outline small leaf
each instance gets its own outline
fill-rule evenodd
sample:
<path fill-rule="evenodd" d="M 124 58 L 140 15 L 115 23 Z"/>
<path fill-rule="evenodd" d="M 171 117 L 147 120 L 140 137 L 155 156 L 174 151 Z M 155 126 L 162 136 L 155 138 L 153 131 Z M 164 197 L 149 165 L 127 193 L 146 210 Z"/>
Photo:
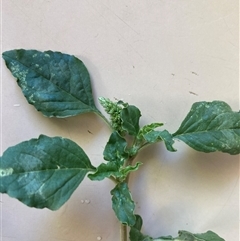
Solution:
<path fill-rule="evenodd" d="M 139 124 L 139 120 L 141 116 L 141 114 L 140 110 L 136 107 L 132 105 L 128 105 L 128 106 L 122 109 L 121 113 L 122 127 L 124 130 L 128 132 L 128 134 L 133 136 L 137 136 L 138 133 L 140 128 Z"/>
<path fill-rule="evenodd" d="M 6 150 L 0 160 L 0 193 L 6 193 L 10 196 L 18 199 L 25 204 L 31 207 L 42 208 L 46 207 L 52 210 L 57 210 L 67 201 L 89 171 L 94 171 L 95 169 L 91 164 L 85 152 L 75 143 L 71 140 L 59 137 L 52 138 L 42 135 L 37 139 L 33 139 L 21 143 Z"/>
<path fill-rule="evenodd" d="M 187 231 L 180 231 L 178 232 L 179 236 L 176 238 L 172 240 L 181 240 L 186 241 L 184 240 L 195 241 L 224 241 L 224 239 L 223 239 L 213 232 L 211 231 L 207 231 L 206 233 L 198 234 L 193 234 Z"/>
<path fill-rule="evenodd" d="M 105 164 L 105 163 L 100 164 L 95 173 L 91 174 L 88 174 L 88 176 L 90 179 L 91 180 L 100 181 L 104 179 L 104 178 L 108 178 L 112 176 L 116 178 L 120 177 L 121 175 L 121 173 L 119 171 L 119 165 L 115 162 L 109 162 Z"/>
<path fill-rule="evenodd" d="M 148 142 L 150 143 L 154 143 L 160 140 L 163 140 L 168 151 L 174 152 L 177 150 L 173 147 L 174 141 L 172 135 L 166 130 L 162 130 L 164 131 L 152 131 L 144 135 L 144 139 Z"/>
<path fill-rule="evenodd" d="M 129 226 L 133 226 L 135 223 L 136 219 L 134 213 L 135 205 L 132 199 L 131 194 L 128 187 L 126 183 L 123 182 L 116 185 L 116 187 L 111 191 L 112 199 L 112 207 L 115 212 L 116 215 L 120 222 Z"/>
<path fill-rule="evenodd" d="M 175 240 L 171 237 L 173 236 L 168 236 L 162 237 L 155 239 L 147 235 L 142 234 L 141 231 L 142 226 L 143 222 L 141 216 L 139 215 L 135 215 L 136 219 L 135 225 L 130 228 L 129 237 L 130 241 L 158 241 L 171 240 Z M 177 239 L 176 241 L 178 241 Z"/>
<path fill-rule="evenodd" d="M 142 139 L 144 136 L 145 135 L 153 131 L 157 128 L 164 125 L 162 124 L 164 123 L 153 123 L 146 125 L 142 127 L 139 131 L 137 138 L 140 139 Z"/>
<path fill-rule="evenodd" d="M 17 82 L 29 103 L 33 105 L 37 110 L 42 112 L 46 117 L 58 117 L 62 118 L 88 112 L 99 112 L 94 103 L 90 79 L 88 71 L 82 61 L 71 55 L 50 51 L 42 52 L 35 50 L 26 50 L 20 49 L 18 50 L 12 50 L 4 52 L 2 55 L 5 61 L 7 66 L 15 78 L 17 78 Z"/>
<path fill-rule="evenodd" d="M 240 112 L 233 112 L 230 107 L 225 102 L 219 101 L 214 101 L 212 102 L 198 102 L 193 105 L 190 111 L 182 123 L 179 129 L 173 134 L 173 138 L 181 140 L 197 151 L 208 152 L 212 152 L 219 151 L 224 152 L 235 155 L 240 153 Z"/>
<path fill-rule="evenodd" d="M 133 227 L 131 228 L 134 228 L 140 231 L 142 227 L 143 223 L 143 221 L 140 215 L 137 214 L 135 215 L 136 221 Z"/>
<path fill-rule="evenodd" d="M 110 137 L 108 142 L 107 143 L 103 153 L 104 157 L 105 160 L 113 162 L 119 162 L 119 164 L 123 164 L 124 160 L 128 157 L 128 153 L 125 150 L 127 146 L 127 141 L 116 132 L 113 132 Z"/>
<path fill-rule="evenodd" d="M 152 241 L 153 239 L 148 236 L 144 235 L 140 232 L 142 227 L 142 219 L 140 215 L 135 215 L 136 220 L 135 225 L 130 228 L 129 237 L 130 241 Z"/>
<path fill-rule="evenodd" d="M 131 227 L 129 234 L 130 241 L 163 241 L 167 240 L 172 241 L 225 241 L 215 233 L 211 231 L 207 231 L 206 233 L 197 234 L 193 234 L 187 231 L 179 231 L 178 234 L 179 236 L 175 238 L 169 235 L 170 236 L 162 236 L 158 238 L 153 238 L 149 236 L 145 235 L 144 236 L 141 232 L 142 224 L 143 224 L 141 216 L 137 215 L 135 215 L 136 220 L 135 224 Z"/>
<path fill-rule="evenodd" d="M 140 162 L 138 162 L 133 166 L 130 165 L 125 167 L 120 170 L 120 172 L 123 177 L 123 178 L 127 177 L 127 175 L 131 172 L 136 171 L 138 170 L 140 165 L 142 165 L 142 163 Z"/>
<path fill-rule="evenodd" d="M 109 162 L 105 164 L 105 163 L 100 164 L 95 173 L 87 175 L 90 179 L 91 180 L 99 181 L 104 179 L 105 178 L 113 177 L 121 181 L 124 181 L 129 173 L 137 170 L 142 163 L 138 162 L 134 165 L 136 166 L 127 166 L 123 168 L 124 167 L 120 166 L 117 162 Z"/>

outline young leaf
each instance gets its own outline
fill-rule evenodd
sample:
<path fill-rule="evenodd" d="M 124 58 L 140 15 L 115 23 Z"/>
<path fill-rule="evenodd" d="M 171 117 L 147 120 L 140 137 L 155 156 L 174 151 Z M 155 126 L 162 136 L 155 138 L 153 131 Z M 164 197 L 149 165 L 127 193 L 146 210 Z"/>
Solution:
<path fill-rule="evenodd" d="M 228 104 L 224 102 L 220 101 L 214 101 L 212 102 L 200 102 L 193 104 L 192 108 L 182 123 L 180 127 L 173 135 L 174 138 L 181 140 L 197 151 L 208 152 L 213 152 L 218 151 L 225 152 L 231 154 L 240 154 L 240 112 L 233 112 Z"/>
<path fill-rule="evenodd" d="M 127 144 L 126 140 L 122 137 L 116 131 L 111 134 L 111 135 L 107 144 L 104 150 L 104 159 L 109 162 L 100 164 L 95 173 L 87 175 L 92 180 L 103 180 L 104 178 L 113 176 L 115 178 L 122 181 L 125 180 L 125 179 L 130 172 L 138 170 L 138 169 L 141 164 L 142 163 L 137 162 L 135 166 L 128 166 L 124 167 L 125 160 L 127 159 L 129 155 L 128 154 L 126 150 Z"/>
<path fill-rule="evenodd" d="M 130 241 L 152 241 L 153 239 L 151 237 L 144 235 L 141 233 L 142 224 L 142 222 L 143 224 L 142 219 L 140 215 L 135 215 L 136 220 L 134 226 L 133 225 L 130 229 L 129 236 Z"/>
<path fill-rule="evenodd" d="M 179 231 L 178 234 L 179 236 L 175 238 L 174 238 L 171 236 L 164 236 L 157 238 L 153 238 L 146 235 L 143 235 L 141 232 L 142 224 L 143 224 L 141 216 L 137 215 L 135 215 L 136 219 L 135 225 L 132 226 L 130 230 L 129 235 L 130 241 L 163 241 L 167 240 L 172 241 L 225 241 L 215 233 L 211 231 L 207 231 L 206 233 L 198 234 L 193 234 L 187 231 Z"/>
<path fill-rule="evenodd" d="M 112 199 L 112 207 L 116 215 L 120 222 L 129 226 L 133 226 L 134 225 L 136 220 L 135 216 L 133 212 L 135 208 L 135 205 L 132 199 L 131 194 L 128 187 L 126 183 L 122 182 L 122 183 L 117 184 L 115 188 L 111 191 Z"/>
<path fill-rule="evenodd" d="M 162 124 L 164 123 L 153 123 L 146 125 L 142 127 L 139 131 L 137 138 L 140 139 L 142 139 L 144 136 L 145 135 L 153 131 L 157 128 L 164 125 Z"/>
<path fill-rule="evenodd" d="M 130 165 L 120 169 L 121 176 L 124 178 L 123 181 L 125 178 L 130 172 L 136 171 L 138 170 L 140 165 L 142 165 L 142 163 L 140 162 L 138 162 L 133 166 Z"/>
<path fill-rule="evenodd" d="M 179 236 L 176 238 L 172 240 L 179 240 L 200 241 L 224 241 L 224 239 L 220 237 L 215 233 L 211 231 L 207 231 L 206 233 L 198 234 L 193 234 L 187 231 L 180 231 L 178 232 Z M 158 239 L 156 240 L 160 240 L 162 239 Z"/>
<path fill-rule="evenodd" d="M 91 180 L 99 181 L 104 179 L 105 178 L 114 177 L 114 178 L 119 180 L 124 181 L 129 173 L 137 170 L 142 163 L 138 162 L 134 165 L 136 166 L 129 166 L 123 167 L 117 162 L 109 162 L 105 164 L 105 163 L 100 164 L 95 173 L 87 175 L 90 179 Z"/>
<path fill-rule="evenodd" d="M 18 199 L 25 204 L 31 207 L 42 208 L 46 207 L 52 210 L 57 210 L 67 201 L 89 171 L 94 171 L 95 169 L 91 164 L 85 152 L 75 143 L 71 140 L 59 137 L 52 138 L 42 135 L 37 139 L 33 139 L 21 143 L 6 150 L 0 160 L 0 193 L 6 193 L 10 196 Z"/>
<path fill-rule="evenodd" d="M 141 114 L 140 110 L 136 107 L 132 105 L 128 105 L 128 106 L 122 109 L 121 114 L 122 126 L 123 130 L 127 131 L 129 135 L 136 136 L 137 136 L 138 133 L 140 128 L 139 124 L 139 120 L 141 116 Z"/>
<path fill-rule="evenodd" d="M 164 131 L 152 131 L 144 135 L 144 139 L 148 142 L 150 143 L 154 143 L 160 140 L 163 140 L 168 151 L 174 152 L 177 150 L 173 147 L 174 141 L 172 135 L 166 130 L 162 130 Z"/>
<path fill-rule="evenodd" d="M 107 161 L 115 162 L 119 162 L 119 164 L 123 164 L 124 160 L 128 157 L 128 153 L 126 151 L 127 144 L 126 140 L 122 137 L 116 132 L 113 132 L 110 137 L 105 147 L 103 155 L 104 155 L 104 159 Z"/>
<path fill-rule="evenodd" d="M 82 61 L 71 55 L 50 51 L 42 52 L 35 50 L 27 50 L 19 49 L 4 52 L 2 55 L 5 61 L 7 66 L 15 78 L 28 102 L 33 105 L 37 110 L 42 112 L 46 117 L 58 117 L 62 118 L 88 112 L 99 112 L 94 103 L 90 79 L 88 71 Z"/>
<path fill-rule="evenodd" d="M 97 168 L 96 172 L 92 174 L 88 174 L 88 176 L 90 179 L 91 180 L 100 181 L 104 179 L 104 178 L 108 178 L 112 176 L 116 178 L 117 178 L 121 176 L 121 172 L 120 174 L 119 169 L 120 167 L 117 162 L 109 162 L 105 163 L 101 163 Z"/>

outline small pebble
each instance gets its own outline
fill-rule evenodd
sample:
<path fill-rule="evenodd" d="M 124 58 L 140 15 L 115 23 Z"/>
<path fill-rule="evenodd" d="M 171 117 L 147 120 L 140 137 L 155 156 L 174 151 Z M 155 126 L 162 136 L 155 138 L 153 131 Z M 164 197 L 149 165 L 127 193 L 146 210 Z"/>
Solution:
<path fill-rule="evenodd" d="M 87 204 L 91 203 L 90 202 L 90 200 L 86 199 L 85 202 Z"/>
<path fill-rule="evenodd" d="M 102 237 L 98 236 L 97 239 L 98 240 L 102 240 Z"/>

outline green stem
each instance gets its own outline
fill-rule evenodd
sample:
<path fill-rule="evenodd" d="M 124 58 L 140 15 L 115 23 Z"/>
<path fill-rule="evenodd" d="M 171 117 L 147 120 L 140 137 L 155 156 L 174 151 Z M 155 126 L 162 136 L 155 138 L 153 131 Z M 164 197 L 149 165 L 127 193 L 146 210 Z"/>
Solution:
<path fill-rule="evenodd" d="M 99 111 L 100 112 L 94 112 L 103 119 L 108 125 L 113 132 L 113 130 L 112 126 L 109 120 Z"/>

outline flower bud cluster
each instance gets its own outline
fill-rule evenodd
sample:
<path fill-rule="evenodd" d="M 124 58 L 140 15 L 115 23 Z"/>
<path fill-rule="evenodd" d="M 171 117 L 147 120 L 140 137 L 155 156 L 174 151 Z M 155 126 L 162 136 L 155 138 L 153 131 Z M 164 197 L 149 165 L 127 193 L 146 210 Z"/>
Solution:
<path fill-rule="evenodd" d="M 114 102 L 107 98 L 101 97 L 99 99 L 100 104 L 102 105 L 106 112 L 107 113 L 110 115 L 111 124 L 114 130 L 118 131 L 121 134 L 123 131 L 122 126 L 121 113 L 122 109 L 128 105 L 128 104 L 123 102 L 123 101 Z"/>

